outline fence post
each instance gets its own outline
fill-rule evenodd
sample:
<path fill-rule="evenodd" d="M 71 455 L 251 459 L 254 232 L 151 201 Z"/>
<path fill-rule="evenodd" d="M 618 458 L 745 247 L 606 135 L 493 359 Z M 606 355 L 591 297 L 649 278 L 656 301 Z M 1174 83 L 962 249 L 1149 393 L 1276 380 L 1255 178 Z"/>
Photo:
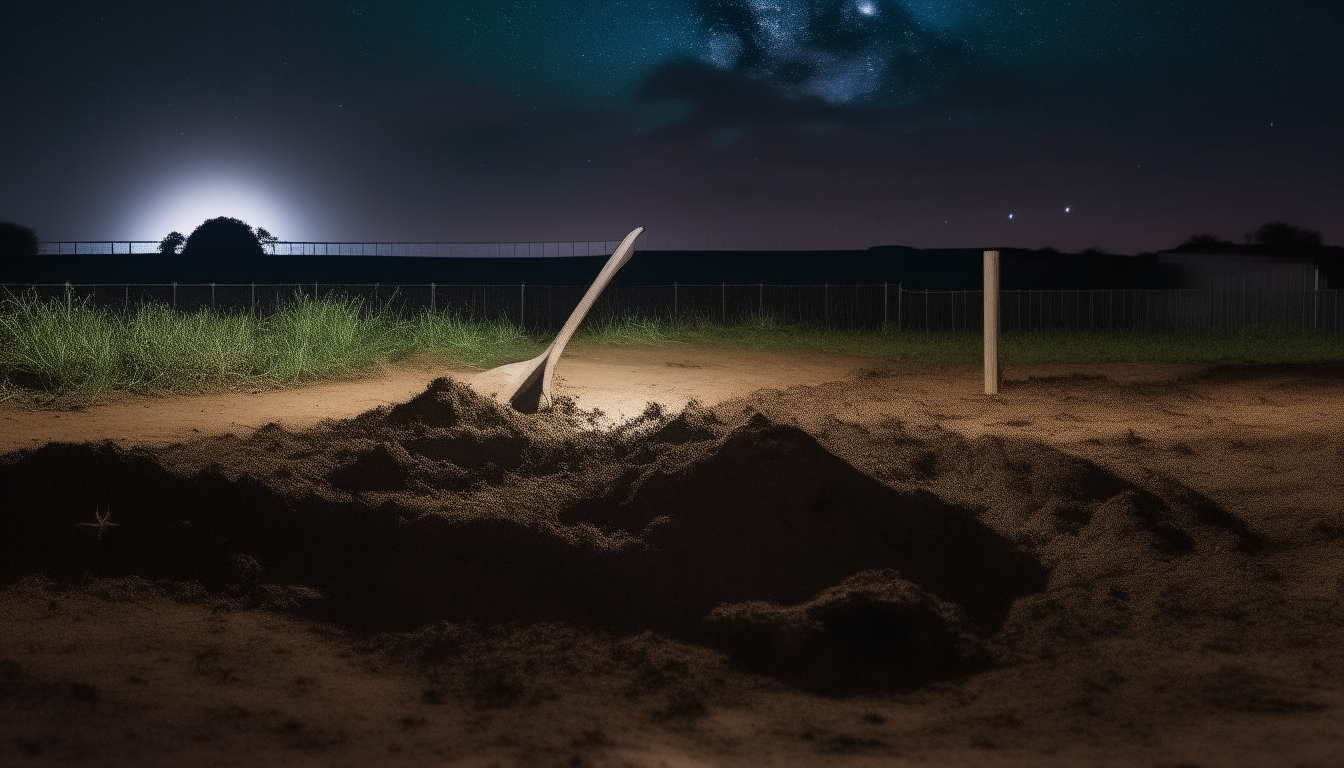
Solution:
<path fill-rule="evenodd" d="M 726 325 L 726 281 L 721 284 L 721 312 L 722 322 Z"/>
<path fill-rule="evenodd" d="M 520 304 L 519 327 L 522 330 L 525 326 L 525 282 L 520 282 Z"/>
<path fill-rule="evenodd" d="M 1315 269 L 1313 291 L 1313 330 L 1317 330 L 1319 326 L 1318 322 L 1319 314 L 1320 286 L 1320 280 L 1319 269 Z"/>
<path fill-rule="evenodd" d="M 125 285 L 124 310 L 124 314 L 129 316 L 129 285 Z"/>
<path fill-rule="evenodd" d="M 903 281 L 898 283 L 898 309 L 897 316 L 898 314 L 897 326 L 899 332 L 903 329 L 903 316 L 902 312 L 903 298 Z"/>
<path fill-rule="evenodd" d="M 824 285 L 824 301 L 823 299 L 824 318 L 823 327 L 829 327 L 829 284 L 827 281 Z"/>
<path fill-rule="evenodd" d="M 436 283 L 431 283 L 430 310 L 432 314 L 436 312 Z"/>
<path fill-rule="evenodd" d="M 1000 382 L 998 346 L 999 326 L 999 251 L 987 250 L 984 254 L 984 379 L 986 395 L 998 395 Z"/>
<path fill-rule="evenodd" d="M 758 303 L 758 315 L 762 317 L 764 316 L 763 309 L 763 281 L 759 283 L 758 290 L 759 290 Z"/>
<path fill-rule="evenodd" d="M 172 282 L 172 307 L 175 311 L 176 307 L 177 287 L 177 282 Z"/>
<path fill-rule="evenodd" d="M 678 283 L 674 280 L 674 296 L 673 317 L 674 323 L 678 314 Z"/>
<path fill-rule="evenodd" d="M 211 307 L 213 311 L 216 306 L 216 298 L 215 283 L 211 281 L 210 285 L 211 293 Z"/>
<path fill-rule="evenodd" d="M 251 310 L 250 314 L 255 317 L 257 313 L 255 289 L 255 282 L 250 283 L 251 306 Z"/>
<path fill-rule="evenodd" d="M 888 283 L 884 280 L 883 287 L 883 318 L 881 327 L 884 332 L 887 330 L 888 320 Z"/>

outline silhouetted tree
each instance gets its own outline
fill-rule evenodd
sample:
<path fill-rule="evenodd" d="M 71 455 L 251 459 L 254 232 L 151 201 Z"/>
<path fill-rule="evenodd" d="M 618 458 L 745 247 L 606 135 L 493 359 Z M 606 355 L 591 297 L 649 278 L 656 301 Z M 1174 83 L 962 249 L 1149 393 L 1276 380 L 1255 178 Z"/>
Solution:
<path fill-rule="evenodd" d="M 186 237 L 181 233 L 177 231 L 172 231 L 159 242 L 159 253 L 165 255 L 171 255 L 176 254 L 178 249 L 186 243 Z"/>
<path fill-rule="evenodd" d="M 1322 245 L 1321 232 L 1300 227 L 1284 222 L 1270 222 L 1245 235 L 1247 243 L 1282 248 L 1314 248 Z"/>
<path fill-rule="evenodd" d="M 227 217 L 218 217 L 204 222 L 196 228 L 186 240 L 181 254 L 185 257 L 201 260 L 243 260 L 263 257 L 264 251 L 257 235 L 247 223 L 235 218 Z"/>
<path fill-rule="evenodd" d="M 40 244 L 36 233 L 32 228 L 9 222 L 0 222 L 0 269 L 7 273 L 16 272 L 37 256 Z"/>
<path fill-rule="evenodd" d="M 274 253 L 274 245 L 279 239 L 264 228 L 258 227 L 255 230 L 255 234 L 258 241 L 263 247 L 267 253 Z"/>
<path fill-rule="evenodd" d="M 1235 247 L 1233 243 L 1222 239 L 1211 233 L 1198 233 L 1190 236 L 1176 250 L 1199 253 L 1206 253 L 1224 251 Z"/>

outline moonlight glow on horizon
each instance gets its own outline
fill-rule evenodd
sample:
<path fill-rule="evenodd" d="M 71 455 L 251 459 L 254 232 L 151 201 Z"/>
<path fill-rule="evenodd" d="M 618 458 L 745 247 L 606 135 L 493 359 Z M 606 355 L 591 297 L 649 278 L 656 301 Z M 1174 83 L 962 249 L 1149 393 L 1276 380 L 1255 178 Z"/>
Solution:
<path fill-rule="evenodd" d="M 222 216 L 240 219 L 251 226 L 264 228 L 283 240 L 301 240 L 311 236 L 312 226 L 267 185 L 234 173 L 203 173 L 181 182 L 165 185 L 138 205 L 130 218 L 130 234 L 138 240 L 160 240 L 172 230 L 189 236 L 194 229 L 206 220 Z"/>

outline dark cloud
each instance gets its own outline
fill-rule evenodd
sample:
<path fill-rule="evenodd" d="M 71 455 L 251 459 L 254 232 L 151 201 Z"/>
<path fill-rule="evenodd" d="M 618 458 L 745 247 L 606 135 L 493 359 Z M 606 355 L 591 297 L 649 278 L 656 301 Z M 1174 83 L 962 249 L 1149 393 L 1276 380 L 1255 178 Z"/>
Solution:
<path fill-rule="evenodd" d="M 702 59 L 713 67 L 761 81 L 785 96 L 817 98 L 835 104 L 865 103 L 906 104 L 928 95 L 963 66 L 966 54 L 956 42 L 940 32 L 922 26 L 901 4 L 882 0 L 699 0 L 698 5 L 704 37 Z"/>
<path fill-rule="evenodd" d="M 814 96 L 788 97 L 771 83 L 744 73 L 723 70 L 697 60 L 680 60 L 663 65 L 643 83 L 637 97 L 646 101 L 679 101 L 694 104 L 695 110 L 689 118 L 703 124 L 764 124 L 777 122 L 848 117 L 862 110 L 833 104 Z"/>

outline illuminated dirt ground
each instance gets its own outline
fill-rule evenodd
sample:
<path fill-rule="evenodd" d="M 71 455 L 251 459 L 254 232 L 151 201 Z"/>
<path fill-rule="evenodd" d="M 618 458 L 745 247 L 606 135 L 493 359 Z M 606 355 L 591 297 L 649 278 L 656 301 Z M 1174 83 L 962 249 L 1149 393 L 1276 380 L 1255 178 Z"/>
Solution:
<path fill-rule="evenodd" d="M 978 368 L 931 368 L 842 356 L 728 352 L 675 346 L 656 350 L 571 349 L 557 370 L 567 407 L 535 418 L 504 411 L 455 379 L 426 385 L 433 372 L 404 367 L 375 380 L 264 394 L 122 401 L 72 414 L 1 409 L 0 540 L 0 764 L 319 765 L 1337 765 L 1344 748 L 1344 425 L 1344 368 L 1108 365 L 1006 369 L 1001 396 L 985 398 Z"/>

